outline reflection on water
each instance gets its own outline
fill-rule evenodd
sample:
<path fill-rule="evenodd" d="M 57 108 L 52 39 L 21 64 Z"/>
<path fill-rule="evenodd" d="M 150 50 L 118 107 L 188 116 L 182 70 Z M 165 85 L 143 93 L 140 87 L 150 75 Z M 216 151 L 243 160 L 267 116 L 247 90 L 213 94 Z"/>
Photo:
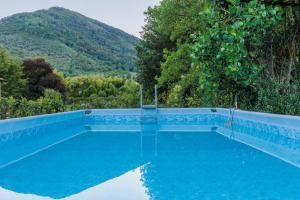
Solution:
<path fill-rule="evenodd" d="M 145 199 L 224 199 L 300 199 L 300 169 L 261 152 L 255 149 L 213 132 L 160 132 L 145 126 L 142 133 L 116 132 L 89 132 L 71 139 L 28 158 L 0 170 L 0 186 L 5 189 L 0 189 L 0 196 L 7 195 L 17 195 L 11 199 L 17 199 L 18 194 L 22 200 L 47 199 L 63 199 L 67 200 L 120 199 L 124 200 Z M 38 196 L 27 195 L 25 194 L 33 194 Z"/>
<path fill-rule="evenodd" d="M 119 176 L 144 164 L 140 156 L 140 138 L 138 134 L 132 133 L 125 134 L 113 133 L 86 133 L 26 159 L 15 164 L 7 167 L 0 170 L 0 183 L 4 188 L 21 193 L 27 193 L 56 198 L 63 198 L 80 192 L 94 186 Z"/>
<path fill-rule="evenodd" d="M 147 190 L 148 189 L 143 186 L 143 182 L 141 180 L 142 177 L 141 170 L 144 167 L 140 167 L 124 174 L 119 177 L 110 180 L 88 189 L 78 194 L 73 195 L 69 197 L 64 198 L 63 200 L 67 200 L 90 199 L 105 200 L 112 199 L 125 199 L 127 198 L 133 200 L 148 200 L 149 198 Z"/>
<path fill-rule="evenodd" d="M 111 199 L 124 199 L 124 197 L 130 197 L 131 200 L 148 200 L 149 198 L 147 190 L 143 185 L 141 180 L 142 176 L 141 167 L 139 167 L 120 176 L 107 181 L 98 185 L 85 190 L 77 194 L 64 198 L 62 200 L 68 200 L 91 199 L 104 200 Z M 14 192 L 0 188 L 1 199 L 10 200 L 49 200 L 53 199 L 49 197 L 43 197 L 35 195 L 27 194 L 23 194 Z"/>
<path fill-rule="evenodd" d="M 13 192 L 12 191 L 1 188 L 0 189 L 0 193 L 1 199 L 6 200 L 52 200 L 51 198 L 45 197 L 41 197 L 37 195 L 28 194 L 24 194 Z"/>

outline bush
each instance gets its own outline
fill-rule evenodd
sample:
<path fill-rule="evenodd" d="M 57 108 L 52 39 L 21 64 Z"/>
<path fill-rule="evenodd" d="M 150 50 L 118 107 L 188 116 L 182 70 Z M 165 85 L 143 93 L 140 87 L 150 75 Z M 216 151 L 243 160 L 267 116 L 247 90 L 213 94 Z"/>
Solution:
<path fill-rule="evenodd" d="M 18 97 L 22 96 L 22 94 L 25 88 L 26 84 L 26 79 L 23 78 L 24 74 L 23 76 L 22 68 L 19 62 L 17 61 L 8 54 L 7 51 L 0 46 L 0 77 L 6 79 L 0 84 L 2 85 L 1 89 L 2 97 L 10 97 L 8 96 Z"/>
<path fill-rule="evenodd" d="M 300 113 L 300 94 L 299 90 L 300 84 L 298 83 L 292 84 L 294 85 L 283 84 L 278 81 L 266 81 L 265 83 L 261 85 L 258 92 L 257 99 L 254 109 L 255 111 L 264 112 L 283 114 L 295 115 L 299 115 Z"/>
<path fill-rule="evenodd" d="M 16 100 L 12 97 L 8 97 L 10 98 L 0 98 L 0 119 L 4 119 L 8 118 L 17 117 L 16 106 Z"/>
<path fill-rule="evenodd" d="M 12 97 L 6 98 L 1 98 L 0 103 L 0 107 L 1 113 L 0 115 L 1 119 L 13 118 L 18 117 L 23 117 L 43 114 L 47 114 L 66 111 L 65 110 L 65 106 L 64 102 L 60 93 L 53 90 L 48 89 L 44 91 L 44 96 L 34 101 L 35 100 L 27 100 L 26 98 L 22 98 L 18 100 Z"/>
<path fill-rule="evenodd" d="M 65 107 L 63 99 L 61 94 L 58 92 L 54 90 L 48 89 L 46 89 L 44 93 L 44 97 L 42 97 L 37 100 L 39 106 L 40 104 L 41 108 L 41 113 L 43 114 L 47 114 L 52 113 L 61 112 L 65 111 Z"/>
<path fill-rule="evenodd" d="M 105 108 L 137 107 L 139 104 L 139 87 L 138 83 L 133 80 L 127 80 L 122 78 L 116 77 L 87 76 L 79 76 L 77 77 L 67 78 L 66 81 L 68 89 L 68 98 L 67 100 L 68 110 L 80 109 Z"/>
<path fill-rule="evenodd" d="M 27 60 L 23 61 L 23 69 L 25 76 L 28 81 L 26 95 L 26 97 L 32 99 L 36 99 L 42 96 L 44 93 L 46 89 L 52 89 L 58 91 L 63 94 L 65 94 L 66 90 L 66 86 L 62 77 L 56 72 L 55 71 L 52 66 L 43 59 L 37 59 L 33 60 Z"/>

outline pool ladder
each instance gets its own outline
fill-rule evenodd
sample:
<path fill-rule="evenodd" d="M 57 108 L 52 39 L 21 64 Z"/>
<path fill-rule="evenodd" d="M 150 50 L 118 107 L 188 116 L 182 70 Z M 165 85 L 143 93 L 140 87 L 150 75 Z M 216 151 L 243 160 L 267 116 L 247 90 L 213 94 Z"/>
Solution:
<path fill-rule="evenodd" d="M 151 121 L 155 121 L 157 122 L 158 104 L 157 90 L 157 86 L 155 84 L 155 91 L 154 95 L 155 97 L 154 104 L 150 105 L 144 105 L 143 100 L 143 87 L 144 86 L 140 85 L 140 100 L 141 116 L 140 114 L 141 119 L 141 123 L 146 122 L 149 120 Z"/>
<path fill-rule="evenodd" d="M 155 85 L 155 91 L 154 89 L 155 94 L 154 92 L 155 101 L 154 103 L 156 104 L 152 105 L 144 105 L 143 102 L 143 85 L 140 85 L 140 104 L 141 108 L 146 107 L 146 108 L 148 107 L 152 107 L 157 108 L 158 103 L 158 99 L 157 95 L 158 97 L 157 93 L 158 95 L 157 89 L 157 85 Z"/>
<path fill-rule="evenodd" d="M 228 125 L 229 125 L 231 129 L 233 126 L 234 115 L 235 109 L 229 109 L 230 114 L 229 117 Z"/>
<path fill-rule="evenodd" d="M 230 108 L 229 111 L 229 117 L 228 121 L 225 122 L 225 125 L 229 126 L 230 130 L 231 134 L 230 132 L 229 138 L 231 139 L 234 139 L 235 137 L 235 133 L 233 128 L 234 116 L 236 110 L 238 110 L 238 104 L 237 95 L 235 95 L 234 104 L 234 108 Z"/>
<path fill-rule="evenodd" d="M 230 108 L 229 111 L 229 119 L 226 124 L 232 129 L 233 127 L 233 122 L 234 118 L 235 110 L 238 110 L 238 102 L 237 95 L 235 95 L 234 104 L 234 108 Z"/>
<path fill-rule="evenodd" d="M 141 112 L 140 114 L 141 134 L 141 152 L 143 152 L 144 142 L 145 140 L 149 140 L 152 137 L 154 139 L 155 151 L 155 155 L 157 155 L 157 148 L 158 122 L 158 104 L 157 91 L 157 87 L 155 84 L 155 90 L 154 95 L 155 97 L 154 104 L 150 105 L 144 105 L 143 100 L 143 87 L 144 86 L 140 85 L 140 108 Z"/>

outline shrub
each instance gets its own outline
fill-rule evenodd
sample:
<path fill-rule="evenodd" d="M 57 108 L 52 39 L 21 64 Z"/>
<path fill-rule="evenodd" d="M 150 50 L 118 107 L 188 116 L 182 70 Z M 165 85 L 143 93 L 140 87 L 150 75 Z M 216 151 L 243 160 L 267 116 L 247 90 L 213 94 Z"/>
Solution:
<path fill-rule="evenodd" d="M 255 105 L 254 110 L 257 111 L 262 112 L 266 112 L 282 114 L 299 115 L 300 113 L 300 94 L 299 90 L 300 84 L 296 83 L 292 85 L 280 83 L 279 81 L 266 81 L 265 83 L 261 84 L 261 86 L 258 91 L 256 104 Z"/>
<path fill-rule="evenodd" d="M 13 97 L 9 97 L 7 98 L 0 98 L 0 119 L 4 119 L 8 118 L 17 117 L 16 106 L 16 101 Z"/>
<path fill-rule="evenodd" d="M 18 117 L 23 117 L 43 114 L 47 114 L 66 111 L 65 110 L 65 105 L 62 96 L 59 92 L 52 90 L 48 89 L 44 91 L 44 96 L 34 101 L 35 100 L 27 100 L 26 98 L 22 98 L 18 100 L 12 97 L 6 98 L 1 98 L 0 103 L 0 118 L 3 119 Z"/>

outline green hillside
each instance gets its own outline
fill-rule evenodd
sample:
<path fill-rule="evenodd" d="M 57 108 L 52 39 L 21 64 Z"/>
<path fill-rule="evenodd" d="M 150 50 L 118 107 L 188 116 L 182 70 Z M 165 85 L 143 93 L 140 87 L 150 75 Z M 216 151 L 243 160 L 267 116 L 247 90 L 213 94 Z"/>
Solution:
<path fill-rule="evenodd" d="M 125 74 L 129 72 L 135 72 L 136 68 L 135 65 L 136 53 L 134 47 L 138 41 L 137 38 L 122 31 L 95 20 L 86 17 L 78 13 L 63 8 L 55 7 L 47 10 L 41 10 L 30 13 L 20 13 L 0 20 L 0 44 L 9 50 L 12 55 L 21 59 L 43 57 L 55 67 L 67 75 L 90 74 Z"/>

